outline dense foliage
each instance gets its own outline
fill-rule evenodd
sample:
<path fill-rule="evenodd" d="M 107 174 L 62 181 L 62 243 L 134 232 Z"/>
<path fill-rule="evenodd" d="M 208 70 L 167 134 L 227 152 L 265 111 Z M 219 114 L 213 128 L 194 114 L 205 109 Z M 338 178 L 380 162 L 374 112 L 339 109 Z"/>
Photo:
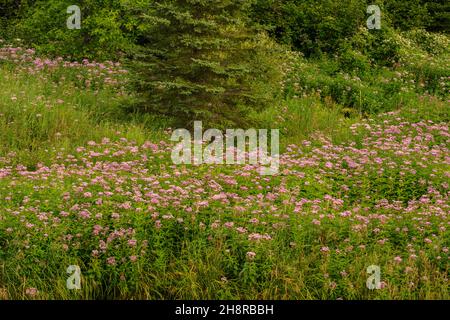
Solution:
<path fill-rule="evenodd" d="M 151 0 L 142 0 L 137 2 L 120 0 L 85 0 L 79 4 L 81 12 L 81 29 L 69 29 L 66 25 L 67 20 L 70 16 L 66 9 L 73 4 L 73 1 L 67 0 L 50 1 L 44 0 L 37 0 L 31 5 L 25 0 L 19 6 L 16 0 L 2 10 L 9 13 L 16 12 L 16 7 L 21 8 L 20 14 L 10 15 L 11 19 L 10 24 L 6 26 L 4 32 L 11 37 L 23 39 L 28 44 L 36 48 L 39 52 L 56 56 L 67 56 L 76 59 L 90 58 L 105 59 L 117 58 L 118 53 L 125 53 L 130 50 L 138 37 L 139 31 L 142 27 L 137 24 L 138 19 L 129 4 L 133 2 L 133 7 L 138 5 L 147 6 Z"/>
<path fill-rule="evenodd" d="M 366 8 L 370 4 L 377 4 L 382 8 L 383 26 L 408 30 L 415 28 L 426 28 L 432 31 L 450 32 L 450 4 L 444 0 L 378 0 L 374 2 L 365 0 L 251 0 L 244 13 L 269 30 L 272 35 L 281 42 L 292 45 L 306 54 L 315 54 L 334 51 L 340 43 L 355 34 L 360 26 L 364 26 L 367 18 Z M 84 24 L 83 30 L 77 33 L 64 28 L 67 17 L 66 8 L 73 3 L 67 0 L 58 1 L 36 0 L 0 0 L 1 30 L 11 37 L 22 37 L 35 46 L 41 47 L 44 51 L 55 54 L 65 54 L 69 52 L 75 57 L 113 56 L 119 50 L 125 50 L 129 44 L 139 42 L 140 31 L 147 27 L 139 23 L 138 12 L 149 8 L 154 1 L 150 0 L 106 0 L 98 1 L 88 0 L 80 2 Z M 218 5 L 211 2 L 205 1 L 212 7 Z M 103 51 L 98 50 L 99 45 L 103 47 Z M 170 0 L 162 3 L 170 4 Z"/>
<path fill-rule="evenodd" d="M 316 55 L 324 53 L 333 53 L 345 42 L 357 33 L 359 28 L 365 26 L 368 15 L 365 10 L 369 4 L 376 4 L 380 6 L 382 15 L 382 29 L 394 27 L 404 30 L 409 30 L 415 28 L 428 28 L 434 31 L 450 32 L 449 3 L 444 1 L 405 0 L 407 1 L 389 0 L 370 1 L 364 0 L 343 0 L 339 1 L 327 0 L 258 0 L 252 10 L 251 14 L 254 19 L 269 29 L 270 33 L 281 42 L 292 45 L 296 49 L 301 51 L 308 55 Z"/>

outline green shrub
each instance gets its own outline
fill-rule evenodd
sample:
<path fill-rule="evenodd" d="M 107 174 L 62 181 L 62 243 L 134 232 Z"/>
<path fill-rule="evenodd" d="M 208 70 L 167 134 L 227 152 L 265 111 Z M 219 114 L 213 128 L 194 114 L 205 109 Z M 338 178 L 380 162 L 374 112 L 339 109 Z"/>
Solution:
<path fill-rule="evenodd" d="M 339 59 L 342 70 L 346 71 L 346 72 L 359 74 L 367 72 L 370 68 L 370 62 L 367 56 L 357 50 L 347 47 L 341 51 Z"/>
<path fill-rule="evenodd" d="M 397 62 L 398 62 L 399 58 L 400 45 L 397 40 L 395 31 L 391 28 L 386 26 L 380 30 L 368 30 L 363 27 L 359 28 L 357 32 L 350 38 L 339 46 L 340 57 L 343 62 L 348 59 L 345 55 L 353 52 L 353 60 L 357 59 L 361 65 L 363 59 L 367 59 L 366 63 L 368 62 L 373 65 L 384 66 L 391 66 Z M 357 54 L 360 56 L 355 56 Z M 361 66 L 359 67 L 365 69 Z"/>
<path fill-rule="evenodd" d="M 291 45 L 297 50 L 302 51 L 306 56 L 317 55 L 329 52 L 335 52 L 341 42 L 356 33 L 359 27 L 365 25 L 366 17 L 366 1 L 362 0 L 345 0 L 341 1 L 325 0 L 311 0 L 307 1 L 289 0 L 258 0 L 252 10 L 252 14 L 253 19 L 269 29 L 271 35 L 283 43 Z"/>
<path fill-rule="evenodd" d="M 432 1 L 414 0 L 404 0 L 400 1 L 396 0 L 384 0 L 384 6 L 387 13 L 391 19 L 392 26 L 393 26 L 402 30 L 409 30 L 409 29 L 425 27 L 430 21 L 430 16 L 426 4 Z"/>
<path fill-rule="evenodd" d="M 450 42 L 448 37 L 439 34 L 433 33 L 428 32 L 423 29 L 415 29 L 405 33 L 405 36 L 413 41 L 415 45 L 428 53 L 435 55 L 444 54 L 450 54 Z"/>

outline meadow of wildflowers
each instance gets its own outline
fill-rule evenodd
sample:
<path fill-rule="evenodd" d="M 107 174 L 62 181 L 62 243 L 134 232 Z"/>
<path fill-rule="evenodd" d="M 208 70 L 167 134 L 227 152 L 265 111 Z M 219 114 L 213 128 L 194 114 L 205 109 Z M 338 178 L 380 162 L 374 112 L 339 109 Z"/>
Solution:
<path fill-rule="evenodd" d="M 272 176 L 261 176 L 257 165 L 174 165 L 171 160 L 170 129 L 156 129 L 141 119 L 120 120 L 119 106 L 132 97 L 126 92 L 127 72 L 119 63 L 67 62 L 61 58 L 50 60 L 36 57 L 33 50 L 5 46 L 0 49 L 0 138 L 0 299 L 408 299 L 449 299 L 450 196 L 449 109 L 447 100 L 423 92 L 413 98 L 407 92 L 398 109 L 366 117 L 344 118 L 327 109 L 329 105 L 309 90 L 303 91 L 293 77 L 286 81 L 294 96 L 283 104 L 275 122 L 284 134 L 279 173 Z M 80 266 L 82 288 L 70 291 L 66 286 L 67 269 L 71 265 Z M 366 284 L 370 265 L 380 266 L 379 289 L 369 290 Z M 290 128 L 300 126 L 299 121 L 309 126 L 295 137 Z M 449 87 L 441 80 L 439 96 Z"/>

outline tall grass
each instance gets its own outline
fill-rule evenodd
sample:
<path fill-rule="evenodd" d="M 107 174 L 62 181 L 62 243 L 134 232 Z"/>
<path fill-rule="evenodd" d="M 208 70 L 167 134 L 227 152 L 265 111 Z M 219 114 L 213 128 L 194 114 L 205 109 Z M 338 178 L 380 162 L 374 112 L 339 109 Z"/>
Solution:
<path fill-rule="evenodd" d="M 98 141 L 105 137 L 112 137 L 121 136 L 142 143 L 147 140 L 159 139 L 165 136 L 159 128 L 164 126 L 164 120 L 151 115 L 130 114 L 125 111 L 124 104 L 129 104 L 132 98 L 115 93 L 114 89 L 90 90 L 82 89 L 70 81 L 56 82 L 42 75 L 32 76 L 27 73 L 3 67 L 0 71 L 0 82 L 2 86 L 0 93 L 0 155 L 4 156 L 12 152 L 16 153 L 15 160 L 27 165 L 34 165 L 39 162 L 49 164 L 58 152 L 71 152 L 79 146 L 85 145 L 90 140 Z"/>

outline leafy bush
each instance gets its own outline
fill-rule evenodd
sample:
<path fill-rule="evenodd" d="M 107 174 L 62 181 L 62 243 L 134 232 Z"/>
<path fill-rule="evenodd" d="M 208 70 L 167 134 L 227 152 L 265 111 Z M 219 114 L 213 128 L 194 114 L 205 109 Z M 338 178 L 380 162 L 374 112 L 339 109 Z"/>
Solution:
<path fill-rule="evenodd" d="M 392 28 L 385 27 L 380 30 L 369 30 L 361 26 L 353 36 L 339 46 L 340 57 L 343 63 L 350 58 L 345 56 L 346 52 L 351 55 L 353 51 L 353 60 L 359 59 L 359 69 L 367 70 L 367 66 L 364 68 L 363 64 L 368 62 L 363 62 L 362 60 L 368 60 L 372 65 L 385 66 L 391 66 L 399 61 L 399 55 L 400 45 L 396 39 L 396 34 Z M 348 71 L 349 65 L 343 71 Z M 359 58 L 354 55 L 359 53 Z"/>
<path fill-rule="evenodd" d="M 418 84 L 422 92 L 429 94 L 433 94 L 447 100 L 449 96 L 450 81 L 448 67 L 450 63 L 449 46 L 449 38 L 443 35 L 430 34 L 422 30 L 416 30 L 406 33 L 397 35 L 396 40 L 401 46 L 400 53 L 400 62 L 404 69 L 411 75 L 412 79 L 410 80 Z"/>
<path fill-rule="evenodd" d="M 434 33 L 427 32 L 423 29 L 415 29 L 406 33 L 405 36 L 413 41 L 415 45 L 428 53 L 435 55 L 442 54 L 450 54 L 450 43 L 448 37 Z"/>
<path fill-rule="evenodd" d="M 364 0 L 344 0 L 339 2 L 332 0 L 311 0 L 307 1 L 289 0 L 259 0 L 253 8 L 252 17 L 257 21 L 268 28 L 273 36 L 283 43 L 292 45 L 294 48 L 303 52 L 307 55 L 319 54 L 323 52 L 334 52 L 340 42 L 346 38 L 352 36 L 365 21 L 366 13 L 366 5 Z"/>
<path fill-rule="evenodd" d="M 368 58 L 364 54 L 359 51 L 349 47 L 347 47 L 341 51 L 340 56 L 340 62 L 342 70 L 351 73 L 356 72 L 354 73 L 358 74 L 366 72 L 370 69 L 370 62 Z"/>
<path fill-rule="evenodd" d="M 66 9 L 74 3 L 69 0 L 45 1 L 39 0 L 24 13 L 21 20 L 14 23 L 9 27 L 15 29 L 15 36 L 23 39 L 34 47 L 41 53 L 53 55 L 67 56 L 77 59 L 87 58 L 108 59 L 117 59 L 117 53 L 128 51 L 138 36 L 140 26 L 137 25 L 137 19 L 134 12 L 129 9 L 129 0 L 105 0 L 101 1 L 87 0 L 79 4 L 81 11 L 81 30 L 68 30 L 66 23 L 70 15 Z M 142 0 L 136 3 L 140 5 L 148 5 L 151 0 Z"/>
<path fill-rule="evenodd" d="M 291 63 L 285 84 L 285 94 L 289 97 L 303 97 L 313 94 L 317 95 L 324 101 L 330 100 L 334 103 L 343 106 L 344 114 L 370 114 L 394 110 L 412 98 L 417 100 L 417 95 L 432 94 L 444 100 L 448 98 L 450 83 L 448 76 L 449 57 L 448 52 L 448 38 L 442 35 L 433 35 L 423 30 L 419 30 L 401 33 L 390 28 L 370 32 L 362 27 L 354 36 L 340 46 L 336 55 L 319 59 L 305 59 L 301 56 L 294 59 Z M 426 50 L 434 52 L 432 55 Z"/>
<path fill-rule="evenodd" d="M 396 0 L 385 0 L 385 8 L 388 14 L 391 18 L 391 22 L 394 27 L 399 28 L 403 30 L 409 30 L 409 29 L 425 27 L 430 21 L 430 17 L 427 8 L 426 3 L 430 2 L 432 1 L 414 0 L 404 0 L 400 1 Z"/>

